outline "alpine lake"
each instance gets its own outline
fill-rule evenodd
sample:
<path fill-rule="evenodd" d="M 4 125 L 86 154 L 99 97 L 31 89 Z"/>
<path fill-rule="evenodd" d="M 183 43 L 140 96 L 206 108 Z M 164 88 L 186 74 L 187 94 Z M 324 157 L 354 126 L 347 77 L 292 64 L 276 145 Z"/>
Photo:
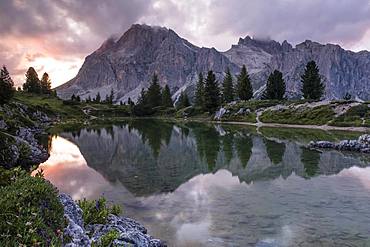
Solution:
<path fill-rule="evenodd" d="M 84 198 L 95 199 L 104 196 L 109 202 L 121 205 L 123 209 L 123 216 L 132 218 L 143 224 L 151 235 L 164 241 L 170 246 L 326 246 L 370 246 L 370 155 L 324 150 L 311 150 L 305 147 L 312 140 L 338 141 L 344 139 L 356 139 L 362 133 L 326 131 L 305 129 L 261 128 L 233 125 L 218 125 L 195 122 L 173 122 L 150 119 L 132 120 L 116 125 L 93 129 L 83 129 L 71 132 L 62 132 L 51 138 L 50 158 L 39 167 L 47 178 L 62 192 L 68 193 L 76 200 Z"/>

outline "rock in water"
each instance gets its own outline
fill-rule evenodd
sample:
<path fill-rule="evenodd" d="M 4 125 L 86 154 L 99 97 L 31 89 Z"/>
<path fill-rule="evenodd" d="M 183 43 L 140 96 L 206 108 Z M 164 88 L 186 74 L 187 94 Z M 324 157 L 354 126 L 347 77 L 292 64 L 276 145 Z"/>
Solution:
<path fill-rule="evenodd" d="M 78 206 L 70 196 L 62 193 L 58 196 L 64 208 L 64 215 L 68 221 L 68 225 L 64 230 L 64 239 L 71 239 L 71 242 L 63 244 L 67 247 L 90 247 L 92 243 L 98 243 L 103 236 L 112 230 L 117 231 L 119 236 L 114 242 L 115 246 L 125 246 L 148 247 L 165 247 L 166 245 L 160 240 L 154 238 L 147 234 L 147 229 L 134 220 L 133 219 L 120 217 L 113 215 L 108 215 L 107 224 L 84 225 L 81 208 Z M 90 234 L 91 238 L 88 238 Z"/>
<path fill-rule="evenodd" d="M 113 230 L 117 231 L 119 236 L 114 242 L 117 246 L 128 246 L 133 245 L 139 247 L 161 247 L 166 246 L 159 240 L 153 238 L 147 234 L 147 229 L 134 220 L 129 218 L 123 218 L 113 215 L 109 215 L 107 220 L 107 224 L 103 225 L 99 224 L 94 225 L 90 225 L 86 228 L 92 235 L 91 241 L 95 242 L 99 242 L 99 239 L 107 233 Z"/>
<path fill-rule="evenodd" d="M 198 73 L 213 70 L 220 82 L 228 66 L 233 74 L 239 73 L 241 66 L 245 64 L 251 76 L 253 86 L 257 96 L 262 93 L 269 73 L 276 69 L 283 72 L 287 88 L 287 97 L 299 97 L 301 88 L 300 77 L 307 62 L 313 59 L 317 63 L 326 85 L 326 98 L 333 99 L 342 99 L 345 94 L 349 93 L 355 98 L 366 100 L 370 99 L 370 52 L 364 51 L 355 53 L 343 49 L 339 46 L 330 44 L 324 45 L 310 41 L 306 41 L 294 47 L 285 41 L 281 44 L 272 40 L 259 40 L 248 37 L 241 39 L 226 52 L 220 52 L 213 48 L 200 48 L 180 37 L 171 29 L 134 24 L 118 41 L 111 39 L 105 41 L 101 47 L 86 58 L 76 77 L 63 85 L 57 88 L 58 95 L 65 99 L 70 98 L 72 94 L 79 95 L 83 100 L 89 96 L 94 98 L 99 91 L 103 99 L 113 89 L 116 95 L 115 102 L 126 102 L 130 96 L 134 101 L 139 96 L 141 89 L 147 87 L 154 72 L 158 73 L 161 85 L 168 84 L 175 98 L 181 91 L 186 90 L 189 96 L 194 94 Z"/>
<path fill-rule="evenodd" d="M 359 137 L 358 140 L 343 140 L 338 143 L 335 143 L 327 141 L 319 141 L 315 142 L 311 141 L 308 146 L 311 148 L 334 149 L 344 151 L 349 151 L 366 153 L 370 153 L 370 135 L 366 134 Z"/>

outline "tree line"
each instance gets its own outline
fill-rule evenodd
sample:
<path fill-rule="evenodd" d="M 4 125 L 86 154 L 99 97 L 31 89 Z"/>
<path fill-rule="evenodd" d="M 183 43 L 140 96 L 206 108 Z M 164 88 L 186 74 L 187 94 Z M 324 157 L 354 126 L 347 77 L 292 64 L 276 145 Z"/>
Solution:
<path fill-rule="evenodd" d="M 229 103 L 235 100 L 248 100 L 252 99 L 254 94 L 250 77 L 244 64 L 240 72 L 236 77 L 236 83 L 234 83 L 234 79 L 229 68 L 226 69 L 225 76 L 220 88 L 213 71 L 208 71 L 207 76 L 205 80 L 202 73 L 199 74 L 195 95 L 195 107 L 196 107 L 204 111 L 213 112 L 224 103 Z M 302 86 L 301 91 L 304 98 L 310 100 L 318 100 L 324 95 L 325 86 L 322 81 L 318 67 L 314 61 L 307 62 L 304 72 L 301 77 Z M 268 76 L 266 86 L 261 98 L 267 100 L 281 100 L 285 99 L 286 87 L 282 72 L 275 70 Z"/>
<path fill-rule="evenodd" d="M 42 94 L 55 95 L 55 91 L 51 90 L 51 81 L 48 74 L 45 72 L 40 80 L 36 71 L 32 66 L 27 71 L 25 75 L 27 81 L 23 85 L 23 91 L 31 93 Z M 13 81 L 8 70 L 4 64 L 0 71 L 0 104 L 6 103 L 10 101 L 14 95 L 15 90 Z M 20 91 L 22 90 L 19 86 L 18 90 Z"/>
<path fill-rule="evenodd" d="M 243 65 L 240 72 L 236 77 L 236 83 L 234 83 L 234 77 L 231 73 L 229 68 L 226 69 L 224 77 L 220 87 L 215 74 L 212 70 L 208 71 L 206 78 L 203 77 L 203 73 L 199 73 L 196 88 L 194 106 L 199 110 L 205 112 L 215 112 L 222 104 L 229 103 L 235 100 L 248 100 L 252 99 L 254 94 L 250 77 L 245 65 Z M 129 98 L 127 103 L 131 106 L 134 112 L 138 115 L 146 115 L 154 113 L 158 107 L 170 108 L 174 106 L 174 102 L 172 101 L 170 89 L 167 84 L 163 89 L 159 83 L 158 75 L 154 74 L 148 90 L 142 89 L 140 96 L 136 104 Z M 301 77 L 302 86 L 301 91 L 304 98 L 310 100 L 318 100 L 323 96 L 325 88 L 318 67 L 314 61 L 309 61 L 306 66 L 304 72 Z M 36 71 L 32 66 L 26 71 L 26 81 L 23 85 L 23 90 L 27 92 L 39 94 L 56 94 L 51 88 L 51 82 L 48 74 L 45 72 L 40 80 Z M 286 87 L 282 72 L 274 70 L 267 79 L 266 86 L 261 98 L 272 100 L 281 100 L 285 99 Z M 14 94 L 14 84 L 5 66 L 1 68 L 0 81 L 0 103 L 5 103 L 9 101 Z M 111 93 L 106 96 L 105 100 L 102 100 L 99 91 L 93 100 L 90 96 L 84 101 L 98 103 L 108 103 L 113 104 L 114 98 L 114 91 L 111 89 Z M 176 103 L 176 109 L 186 108 L 191 105 L 188 95 L 183 91 Z M 70 100 L 80 102 L 82 98 L 73 94 Z"/>
<path fill-rule="evenodd" d="M 47 72 L 44 73 L 41 79 L 40 80 L 36 71 L 33 67 L 30 67 L 27 71 L 25 77 L 26 75 L 26 81 L 23 85 L 23 91 L 30 92 L 28 93 L 43 94 L 50 94 L 48 95 L 54 94 L 54 92 L 51 88 L 51 81 Z"/>

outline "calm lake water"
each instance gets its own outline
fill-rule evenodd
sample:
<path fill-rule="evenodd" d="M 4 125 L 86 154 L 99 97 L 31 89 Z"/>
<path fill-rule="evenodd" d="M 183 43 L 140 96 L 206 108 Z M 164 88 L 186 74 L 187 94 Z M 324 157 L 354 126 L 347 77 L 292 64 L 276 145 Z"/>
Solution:
<path fill-rule="evenodd" d="M 357 138 L 360 133 L 338 133 L 310 130 L 256 128 L 194 123 L 173 123 L 150 120 L 134 120 L 121 125 L 98 129 L 83 129 L 78 131 L 61 133 L 52 139 L 51 155 L 49 160 L 41 165 L 47 178 L 63 192 L 69 193 L 75 199 L 87 198 L 94 199 L 103 195 L 110 201 L 123 206 L 123 215 L 136 219 L 148 228 L 150 234 L 165 241 L 170 246 L 370 246 L 370 167 L 370 156 L 332 151 L 317 152 L 306 149 L 305 145 L 311 140 L 337 140 L 350 137 Z"/>

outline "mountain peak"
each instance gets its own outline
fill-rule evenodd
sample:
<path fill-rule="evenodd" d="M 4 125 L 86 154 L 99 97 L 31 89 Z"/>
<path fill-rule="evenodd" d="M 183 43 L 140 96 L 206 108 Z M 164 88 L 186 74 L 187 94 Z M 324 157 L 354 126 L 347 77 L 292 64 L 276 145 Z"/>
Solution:
<path fill-rule="evenodd" d="M 271 54 L 275 54 L 281 51 L 282 45 L 278 42 L 269 38 L 262 39 L 262 38 L 253 38 L 248 35 L 244 38 L 245 39 L 240 38 L 238 44 L 238 45 L 253 46 L 259 48 L 260 48 Z"/>
<path fill-rule="evenodd" d="M 143 24 L 133 24 L 118 40 L 112 37 L 106 40 L 97 51 L 87 57 L 77 76 L 66 84 L 58 88 L 58 95 L 64 98 L 70 98 L 72 94 L 78 95 L 83 99 L 89 96 L 94 98 L 98 91 L 103 98 L 113 89 L 116 93 L 116 101 L 126 101 L 129 96 L 132 100 L 137 98 L 142 88 L 146 88 L 154 72 L 159 74 L 162 85 L 167 84 L 175 95 L 184 90 L 193 95 L 198 73 L 212 70 L 216 73 L 217 79 L 221 81 L 225 70 L 229 67 L 233 74 L 239 73 L 241 66 L 246 65 L 254 87 L 257 91 L 263 87 L 271 70 L 278 69 L 285 75 L 288 94 L 297 97 L 301 91 L 299 81 L 303 66 L 309 61 L 314 59 L 319 64 L 321 73 L 326 79 L 326 98 L 342 98 L 346 92 L 363 99 L 370 99 L 370 84 L 366 82 L 370 81 L 370 53 L 350 53 L 334 45 L 324 45 L 308 40 L 294 47 L 286 41 L 281 43 L 267 38 L 263 39 L 249 36 L 239 39 L 239 43 L 225 52 L 220 52 L 213 48 L 199 48 L 179 36 L 171 29 Z"/>

